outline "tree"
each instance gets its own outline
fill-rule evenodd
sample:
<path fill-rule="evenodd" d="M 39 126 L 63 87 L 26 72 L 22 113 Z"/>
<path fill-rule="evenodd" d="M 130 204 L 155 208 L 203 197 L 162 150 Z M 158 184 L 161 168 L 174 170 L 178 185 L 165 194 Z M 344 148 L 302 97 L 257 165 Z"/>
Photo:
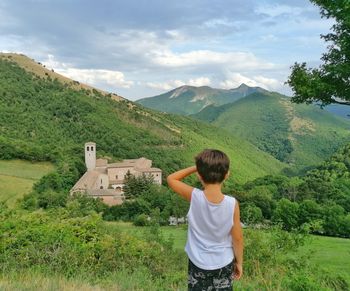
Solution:
<path fill-rule="evenodd" d="M 324 62 L 317 68 L 307 68 L 306 63 L 295 63 L 292 67 L 292 71 L 287 82 L 293 90 L 294 94 L 292 98 L 292 102 L 299 103 L 305 103 L 309 104 L 313 102 L 319 102 L 323 106 L 332 103 L 350 105 L 350 2 L 345 0 L 336 0 L 332 1 L 324 0 L 311 0 L 311 2 L 320 7 L 322 17 L 327 19 L 332 18 L 335 20 L 335 24 L 331 27 L 332 32 L 325 35 L 321 35 L 322 39 L 329 43 L 328 50 L 320 59 Z"/>
<path fill-rule="evenodd" d="M 250 203 L 245 205 L 243 204 L 242 203 L 241 211 L 241 215 L 242 219 L 241 220 L 245 223 L 249 225 L 254 224 L 261 222 L 262 222 L 263 218 L 262 212 L 260 208 Z"/>
<path fill-rule="evenodd" d="M 272 220 L 277 223 L 281 223 L 283 228 L 284 229 L 289 231 L 299 226 L 298 219 L 299 205 L 295 202 L 291 202 L 290 200 L 283 198 L 277 204 L 276 208 L 273 213 Z"/>
<path fill-rule="evenodd" d="M 275 202 L 272 197 L 272 194 L 268 186 L 262 185 L 264 186 L 257 186 L 250 190 L 247 195 L 246 200 L 248 203 L 253 204 L 261 209 L 263 217 L 266 219 L 270 219 L 274 208 L 275 206 Z"/>
<path fill-rule="evenodd" d="M 125 176 L 124 194 L 126 198 L 134 198 L 142 195 L 143 193 L 151 191 L 152 186 L 154 185 L 154 181 L 152 176 L 150 175 L 146 175 L 136 176 L 132 175 L 129 170 Z"/>

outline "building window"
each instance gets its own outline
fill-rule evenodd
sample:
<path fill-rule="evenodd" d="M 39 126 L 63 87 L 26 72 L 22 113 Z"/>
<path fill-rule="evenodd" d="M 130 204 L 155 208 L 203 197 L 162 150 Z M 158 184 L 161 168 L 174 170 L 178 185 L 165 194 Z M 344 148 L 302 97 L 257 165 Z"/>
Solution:
<path fill-rule="evenodd" d="M 94 149 L 92 145 L 91 147 L 91 151 L 95 150 Z"/>
<path fill-rule="evenodd" d="M 156 174 L 157 178 L 159 175 L 160 174 Z"/>
<path fill-rule="evenodd" d="M 101 180 L 101 185 L 103 182 L 101 178 Z"/>
<path fill-rule="evenodd" d="M 89 151 L 89 146 L 87 146 L 87 151 Z"/>
<path fill-rule="evenodd" d="M 117 176 L 116 174 L 115 179 L 118 180 L 118 175 Z"/>
<path fill-rule="evenodd" d="M 103 186 L 101 184 L 100 189 L 103 189 Z"/>

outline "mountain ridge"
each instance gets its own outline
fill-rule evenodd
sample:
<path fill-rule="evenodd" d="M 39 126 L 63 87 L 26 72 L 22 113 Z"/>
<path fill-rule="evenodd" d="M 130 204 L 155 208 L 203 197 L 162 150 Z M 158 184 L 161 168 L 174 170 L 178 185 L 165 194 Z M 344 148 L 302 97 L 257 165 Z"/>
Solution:
<path fill-rule="evenodd" d="M 189 115 L 197 113 L 207 106 L 212 105 L 221 105 L 228 104 L 255 92 L 268 92 L 264 89 L 259 87 L 250 87 L 243 83 L 239 87 L 228 89 L 219 89 L 206 86 L 201 86 L 199 87 L 187 85 L 181 86 L 162 94 L 156 96 L 139 99 L 136 102 L 144 106 L 161 111 L 185 115 Z"/>
<path fill-rule="evenodd" d="M 291 103 L 288 97 L 278 93 L 254 93 L 233 103 L 220 106 L 209 106 L 191 117 L 206 121 L 241 137 L 242 138 L 251 142 L 259 148 L 268 152 L 280 160 L 293 164 L 307 165 L 321 162 L 324 158 L 329 157 L 336 149 L 350 140 L 350 121 L 332 114 L 314 105 L 297 104 Z"/>

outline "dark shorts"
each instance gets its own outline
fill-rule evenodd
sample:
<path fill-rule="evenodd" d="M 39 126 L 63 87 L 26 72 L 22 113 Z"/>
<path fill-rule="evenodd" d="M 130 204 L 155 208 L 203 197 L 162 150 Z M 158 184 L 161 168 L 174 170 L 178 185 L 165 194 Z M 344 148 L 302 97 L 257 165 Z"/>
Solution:
<path fill-rule="evenodd" d="M 189 260 L 188 269 L 188 290 L 192 290 L 194 291 L 198 290 L 202 291 L 219 290 L 232 290 L 232 278 L 231 278 L 233 270 L 233 262 L 219 269 L 211 270 L 205 270 L 200 268 L 193 264 L 191 260 Z"/>

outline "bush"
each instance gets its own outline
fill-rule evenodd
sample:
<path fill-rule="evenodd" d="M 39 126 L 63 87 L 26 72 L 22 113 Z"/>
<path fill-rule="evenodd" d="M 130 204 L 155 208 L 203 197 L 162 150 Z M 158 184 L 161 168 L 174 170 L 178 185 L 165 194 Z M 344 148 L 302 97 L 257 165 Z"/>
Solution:
<path fill-rule="evenodd" d="M 149 225 L 148 216 L 144 214 L 139 214 L 141 215 L 136 216 L 133 222 L 134 225 L 137 226 L 145 226 Z"/>
<path fill-rule="evenodd" d="M 154 241 L 147 241 L 122 232 L 114 233 L 112 237 L 104 226 L 101 216 L 94 214 L 84 217 L 72 217 L 66 209 L 57 209 L 48 212 L 40 211 L 29 213 L 12 212 L 7 214 L 6 219 L 0 219 L 0 263 L 2 271 L 14 269 L 18 271 L 28 268 L 37 268 L 51 272 L 56 272 L 69 276 L 81 274 L 87 274 L 99 277 L 111 272 L 126 268 L 131 271 L 136 267 L 147 267 L 154 276 L 161 276 L 166 274 L 171 264 L 172 257 L 169 249 Z"/>

